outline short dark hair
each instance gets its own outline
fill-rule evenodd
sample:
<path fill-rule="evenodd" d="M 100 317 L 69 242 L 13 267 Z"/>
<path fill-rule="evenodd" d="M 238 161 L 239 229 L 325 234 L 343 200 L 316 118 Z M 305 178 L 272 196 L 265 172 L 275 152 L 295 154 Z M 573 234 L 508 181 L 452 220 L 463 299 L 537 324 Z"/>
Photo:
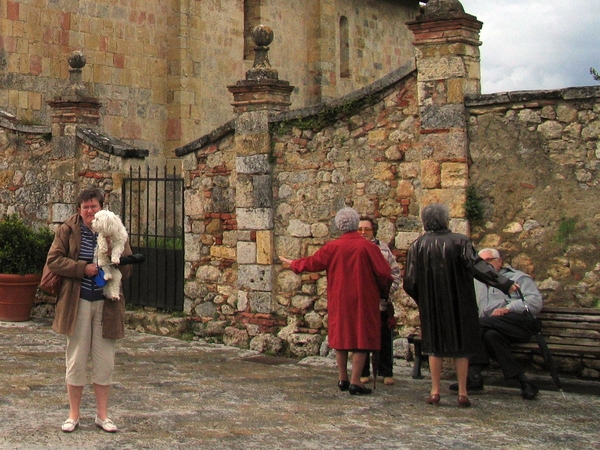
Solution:
<path fill-rule="evenodd" d="M 421 215 L 424 231 L 441 231 L 449 229 L 449 209 L 446 205 L 439 203 L 433 203 L 423 208 Z"/>
<path fill-rule="evenodd" d="M 90 200 L 97 199 L 101 207 L 103 207 L 104 201 L 104 191 L 97 187 L 93 186 L 89 186 L 79 193 L 76 199 L 76 204 L 78 209 L 80 208 L 82 203 Z"/>
<path fill-rule="evenodd" d="M 376 237 L 378 229 L 378 225 L 373 216 L 368 215 L 364 215 L 360 217 L 360 221 L 368 221 L 371 223 L 373 231 L 373 236 Z"/>

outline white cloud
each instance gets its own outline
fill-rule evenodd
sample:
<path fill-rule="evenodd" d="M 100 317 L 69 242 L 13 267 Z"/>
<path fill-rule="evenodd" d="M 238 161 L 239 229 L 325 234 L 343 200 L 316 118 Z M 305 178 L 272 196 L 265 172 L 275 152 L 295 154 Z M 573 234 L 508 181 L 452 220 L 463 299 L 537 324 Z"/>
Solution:
<path fill-rule="evenodd" d="M 567 2 L 559 0 L 531 0 L 524 2 L 520 0 L 460 0 L 466 12 L 475 16 L 484 24 L 481 32 L 482 86 L 482 93 L 521 90 L 553 89 L 576 86 L 597 85 L 589 73 L 590 66 L 600 70 L 600 2 L 596 0 L 574 0 Z"/>

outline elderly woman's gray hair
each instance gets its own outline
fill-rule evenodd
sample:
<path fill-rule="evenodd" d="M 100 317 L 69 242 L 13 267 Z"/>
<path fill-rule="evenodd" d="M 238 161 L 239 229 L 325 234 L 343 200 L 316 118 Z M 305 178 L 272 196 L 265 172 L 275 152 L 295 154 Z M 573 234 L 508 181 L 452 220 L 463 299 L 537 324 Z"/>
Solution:
<path fill-rule="evenodd" d="M 423 208 L 421 215 L 424 231 L 441 231 L 449 229 L 449 209 L 446 205 L 439 203 L 433 203 Z"/>
<path fill-rule="evenodd" d="M 343 233 L 345 233 L 357 230 L 359 225 L 360 217 L 357 211 L 352 208 L 348 207 L 344 207 L 338 211 L 335 217 L 335 223 L 338 229 Z"/>

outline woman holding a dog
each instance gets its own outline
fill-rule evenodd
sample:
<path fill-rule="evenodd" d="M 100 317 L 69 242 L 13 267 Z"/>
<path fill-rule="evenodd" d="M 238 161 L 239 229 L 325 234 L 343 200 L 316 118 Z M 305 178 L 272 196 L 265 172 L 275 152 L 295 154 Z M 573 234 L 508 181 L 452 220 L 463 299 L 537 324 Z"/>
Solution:
<path fill-rule="evenodd" d="M 86 366 L 91 353 L 92 365 L 92 381 L 95 393 L 97 414 L 95 420 L 96 425 L 108 432 L 117 432 L 117 427 L 108 416 L 108 403 L 113 371 L 116 339 L 124 337 L 124 297 L 117 301 L 105 300 L 102 288 L 95 283 L 94 278 L 98 273 L 98 268 L 94 261 L 94 252 L 97 237 L 91 230 L 91 223 L 96 213 L 102 209 L 104 200 L 104 192 L 100 189 L 93 186 L 82 191 L 78 196 L 76 202 L 78 212 L 65 221 L 56 231 L 54 240 L 48 254 L 47 265 L 52 272 L 62 277 L 62 282 L 56 305 L 53 331 L 67 336 L 66 355 L 66 381 L 70 410 L 68 419 L 64 422 L 61 428 L 63 432 L 72 432 L 78 427 L 80 418 L 80 405 L 84 386 L 86 382 Z M 131 266 L 119 266 L 124 278 L 131 276 Z M 131 255 L 131 248 L 127 243 L 123 255 Z"/>

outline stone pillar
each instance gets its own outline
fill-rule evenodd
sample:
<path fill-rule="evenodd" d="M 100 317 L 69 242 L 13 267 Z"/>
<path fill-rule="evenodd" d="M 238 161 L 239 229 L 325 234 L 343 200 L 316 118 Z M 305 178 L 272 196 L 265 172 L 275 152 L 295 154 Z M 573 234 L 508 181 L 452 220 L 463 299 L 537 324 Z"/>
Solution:
<path fill-rule="evenodd" d="M 269 129 L 269 114 L 273 111 L 288 110 L 290 103 L 290 94 L 294 88 L 286 81 L 278 80 L 277 71 L 271 67 L 268 58 L 268 44 L 272 43 L 273 33 L 271 29 L 262 25 L 253 29 L 252 36 L 256 45 L 254 66 L 246 74 L 246 79 L 227 87 L 234 96 L 233 107 L 238 116 L 236 122 L 235 140 L 236 156 L 236 192 L 235 203 L 238 233 L 237 251 L 238 273 L 238 310 L 247 316 L 247 321 L 266 329 L 277 322 L 270 315 L 275 309 L 273 290 L 273 275 L 274 247 L 273 239 L 274 215 L 274 206 L 272 186 L 272 164 L 270 158 L 271 143 Z"/>
<path fill-rule="evenodd" d="M 96 126 L 99 124 L 101 103 L 97 98 L 91 96 L 82 81 L 82 69 L 86 63 L 85 55 L 80 51 L 74 51 L 69 59 L 69 85 L 58 95 L 54 97 L 54 99 L 47 102 L 52 107 L 52 134 L 53 138 L 60 137 L 75 137 L 75 129 L 78 124 L 83 124 Z"/>
<path fill-rule="evenodd" d="M 273 39 L 273 32 L 268 26 L 260 25 L 253 29 L 252 38 L 255 44 L 255 59 L 253 67 L 246 72 L 246 79 L 239 81 L 234 85 L 228 86 L 228 90 L 234 95 L 234 112 L 239 114 L 249 112 L 262 110 L 279 111 L 288 111 L 290 104 L 290 95 L 294 88 L 288 81 L 278 80 L 278 72 L 271 67 L 268 57 L 269 45 Z"/>
<path fill-rule="evenodd" d="M 63 223 L 74 211 L 73 204 L 66 202 L 68 198 L 73 198 L 78 188 L 77 183 L 78 175 L 77 165 L 79 157 L 76 130 L 78 125 L 96 126 L 99 124 L 101 103 L 97 98 L 91 96 L 82 81 L 82 69 L 86 63 L 85 55 L 80 51 L 74 51 L 69 59 L 69 85 L 51 100 L 47 102 L 51 106 L 52 126 L 52 140 L 53 152 L 60 163 L 50 171 L 55 186 L 51 209 L 51 223 Z"/>
<path fill-rule="evenodd" d="M 480 95 L 480 77 L 479 34 L 482 24 L 473 16 L 466 13 L 458 0 L 430 0 L 425 8 L 423 14 L 407 24 L 415 37 L 418 95 L 421 120 L 421 130 L 420 143 L 422 147 L 421 178 L 422 196 L 420 202 L 422 206 L 435 202 L 442 202 L 449 206 L 453 223 L 453 229 L 465 233 L 469 230 L 465 219 L 464 205 L 468 180 L 467 116 L 464 101 L 466 95 Z"/>

